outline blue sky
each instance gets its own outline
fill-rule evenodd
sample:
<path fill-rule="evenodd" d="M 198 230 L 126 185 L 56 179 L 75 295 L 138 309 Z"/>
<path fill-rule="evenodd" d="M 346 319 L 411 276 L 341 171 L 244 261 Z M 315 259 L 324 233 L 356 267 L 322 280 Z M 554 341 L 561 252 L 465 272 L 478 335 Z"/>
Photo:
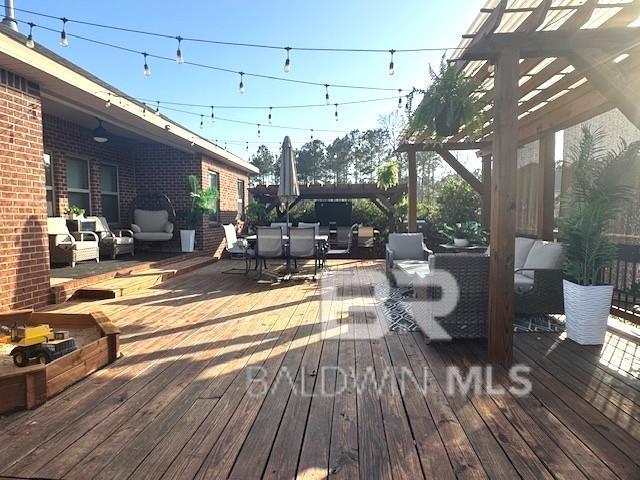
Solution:
<path fill-rule="evenodd" d="M 16 0 L 16 7 L 71 18 L 177 35 L 227 41 L 296 46 L 385 49 L 455 47 L 485 0 L 426 0 L 296 2 L 283 0 L 263 1 L 221 1 L 115 0 L 107 2 L 84 1 Z M 142 56 L 95 45 L 71 37 L 68 49 L 60 47 L 58 34 L 36 29 L 33 34 L 37 41 L 135 97 L 199 104 L 255 106 L 324 103 L 324 88 L 246 77 L 244 95 L 238 93 L 239 76 L 150 58 L 152 76 L 144 77 Z M 442 52 L 400 53 L 395 54 L 395 76 L 388 75 L 389 53 L 353 53 L 291 52 L 291 73 L 283 73 L 284 51 L 213 45 L 184 42 L 182 48 L 185 60 L 237 70 L 317 82 L 365 85 L 395 89 L 425 86 L 428 64 L 438 62 Z M 275 150 L 285 135 L 289 135 L 296 146 L 309 140 L 311 127 L 315 130 L 314 137 L 330 142 L 340 132 L 319 132 L 323 129 L 344 131 L 375 127 L 379 115 L 394 111 L 398 93 L 347 89 L 330 89 L 331 103 L 374 98 L 395 97 L 386 101 L 339 108 L 339 122 L 335 121 L 333 106 L 310 109 L 273 111 L 273 124 L 300 127 L 303 131 L 268 127 L 268 110 L 216 110 L 216 116 L 250 122 L 249 126 L 221 121 L 212 126 L 207 109 L 177 107 L 205 115 L 205 129 L 199 130 L 200 116 L 162 110 L 165 114 L 221 144 L 242 157 L 248 157 L 262 141 Z M 176 41 L 101 29 L 71 23 L 66 27 L 68 32 L 160 55 L 175 56 Z M 62 22 L 17 12 L 18 19 L 59 29 Z M 261 138 L 257 137 L 257 123 L 262 123 Z M 250 141 L 250 152 L 245 151 L 245 141 Z M 27 27 L 21 23 L 21 32 L 26 33 Z"/>

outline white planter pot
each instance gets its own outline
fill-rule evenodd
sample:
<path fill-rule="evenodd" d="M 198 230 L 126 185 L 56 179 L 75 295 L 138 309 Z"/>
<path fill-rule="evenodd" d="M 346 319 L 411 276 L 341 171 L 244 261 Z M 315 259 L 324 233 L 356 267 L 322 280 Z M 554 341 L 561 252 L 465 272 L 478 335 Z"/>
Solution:
<path fill-rule="evenodd" d="M 181 246 L 182 252 L 193 252 L 195 243 L 195 230 L 180 230 Z"/>
<path fill-rule="evenodd" d="M 469 241 L 468 239 L 462 239 L 454 238 L 453 242 L 455 247 L 460 247 L 465 248 L 463 247 L 468 247 L 470 242 Z"/>
<path fill-rule="evenodd" d="M 566 330 L 568 338 L 582 345 L 600 345 L 604 343 L 611 304 L 613 291 L 613 285 L 593 286 L 583 286 L 563 279 L 565 311 L 566 317 Z"/>

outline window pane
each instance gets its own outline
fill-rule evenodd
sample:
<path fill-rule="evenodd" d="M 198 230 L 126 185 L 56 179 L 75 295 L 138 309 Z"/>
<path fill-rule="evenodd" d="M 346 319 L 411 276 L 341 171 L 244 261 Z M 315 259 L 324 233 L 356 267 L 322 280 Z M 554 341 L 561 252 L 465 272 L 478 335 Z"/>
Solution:
<path fill-rule="evenodd" d="M 243 216 L 244 210 L 244 181 L 239 180 L 237 183 L 238 194 L 237 201 L 237 218 L 241 218 Z"/>
<path fill-rule="evenodd" d="M 220 194 L 219 181 L 219 177 L 217 172 L 209 172 L 209 184 L 211 187 L 215 187 Z M 209 221 L 214 222 L 219 222 L 220 202 L 220 195 L 218 195 L 217 206 L 216 212 L 211 213 L 209 217 Z"/>
<path fill-rule="evenodd" d="M 102 209 L 102 215 L 106 218 L 108 223 L 118 223 L 119 219 L 118 196 L 114 195 L 101 195 Z"/>
<path fill-rule="evenodd" d="M 51 187 L 53 186 L 52 173 L 52 168 L 50 162 L 49 165 L 45 164 L 45 185 Z"/>
<path fill-rule="evenodd" d="M 68 200 L 69 206 L 76 206 L 81 208 L 85 210 L 85 215 L 90 215 L 90 198 L 88 193 L 68 192 Z"/>
<path fill-rule="evenodd" d="M 104 164 L 100 166 L 101 178 L 101 192 L 118 192 L 117 167 L 110 165 L 104 165 Z"/>
<path fill-rule="evenodd" d="M 66 163 L 67 167 L 67 185 L 69 189 L 82 189 L 87 190 L 89 189 L 88 178 L 88 165 L 86 161 L 75 159 L 67 159 Z"/>
<path fill-rule="evenodd" d="M 53 197 L 53 191 L 51 190 L 47 190 L 46 192 L 47 214 L 48 217 L 52 217 L 55 216 L 55 211 Z"/>

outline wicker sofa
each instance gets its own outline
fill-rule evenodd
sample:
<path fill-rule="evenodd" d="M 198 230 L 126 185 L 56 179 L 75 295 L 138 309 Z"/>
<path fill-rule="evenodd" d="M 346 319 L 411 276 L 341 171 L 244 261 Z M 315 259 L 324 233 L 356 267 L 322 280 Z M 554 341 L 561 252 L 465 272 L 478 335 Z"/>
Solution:
<path fill-rule="evenodd" d="M 49 243 L 50 261 L 52 264 L 61 263 L 67 263 L 74 267 L 78 261 L 93 260 L 99 263 L 99 239 L 95 232 L 86 232 L 82 231 L 70 233 L 67 227 L 65 218 L 59 217 L 49 217 L 47 221 Z"/>

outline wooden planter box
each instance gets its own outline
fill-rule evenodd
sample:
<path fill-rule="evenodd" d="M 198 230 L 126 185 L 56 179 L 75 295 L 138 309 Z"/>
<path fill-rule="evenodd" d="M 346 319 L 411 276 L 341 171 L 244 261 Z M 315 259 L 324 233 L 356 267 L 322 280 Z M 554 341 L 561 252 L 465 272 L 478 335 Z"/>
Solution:
<path fill-rule="evenodd" d="M 34 312 L 30 310 L 0 314 L 0 324 L 12 327 L 15 323 L 29 325 L 47 324 L 54 329 L 72 329 L 97 328 L 100 338 L 80 347 L 75 351 L 53 361 L 46 365 L 35 365 L 19 368 L 7 373 L 0 373 L 0 414 L 19 409 L 31 409 L 44 403 L 50 398 L 97 370 L 116 360 L 119 350 L 119 330 L 101 311 L 87 314 L 75 314 L 48 312 Z"/>

